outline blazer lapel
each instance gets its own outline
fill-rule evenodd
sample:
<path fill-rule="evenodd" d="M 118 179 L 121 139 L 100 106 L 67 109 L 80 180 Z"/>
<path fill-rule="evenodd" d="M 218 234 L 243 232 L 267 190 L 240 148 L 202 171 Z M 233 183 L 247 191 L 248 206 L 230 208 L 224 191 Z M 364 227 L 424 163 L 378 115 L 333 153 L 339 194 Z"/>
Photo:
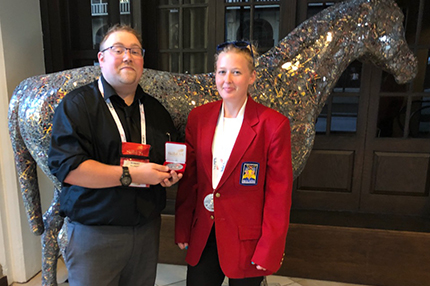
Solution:
<path fill-rule="evenodd" d="M 248 96 L 247 104 L 245 108 L 244 119 L 236 141 L 229 158 L 224 172 L 219 183 L 217 188 L 221 187 L 232 173 L 251 144 L 256 135 L 256 131 L 252 128 L 257 124 L 258 124 L 259 120 L 257 112 L 257 104 Z"/>

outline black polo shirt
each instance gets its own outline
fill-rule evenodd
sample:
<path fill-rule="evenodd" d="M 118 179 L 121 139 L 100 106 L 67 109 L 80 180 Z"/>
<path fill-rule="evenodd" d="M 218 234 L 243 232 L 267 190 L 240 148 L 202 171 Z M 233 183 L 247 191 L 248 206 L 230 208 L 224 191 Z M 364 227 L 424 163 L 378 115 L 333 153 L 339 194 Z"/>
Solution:
<path fill-rule="evenodd" d="M 105 164 L 114 165 L 120 165 L 121 141 L 118 129 L 102 95 L 99 91 L 97 81 L 72 91 L 66 95 L 55 110 L 48 162 L 52 173 L 63 184 L 60 196 L 60 214 L 78 222 L 89 225 L 133 225 L 142 224 L 158 215 L 165 206 L 166 194 L 164 188 L 158 185 L 149 188 L 119 187 L 94 189 L 66 184 L 64 180 L 70 171 L 76 168 L 83 162 L 89 159 L 95 160 Z M 133 103 L 129 108 L 115 91 L 102 77 L 105 98 L 110 98 L 119 117 L 126 133 L 127 141 L 132 140 L 140 143 L 140 122 L 139 101 L 143 102 L 145 115 L 147 144 L 151 145 L 150 158 L 151 162 L 162 164 L 165 158 L 165 142 L 169 140 L 168 133 L 175 141 L 177 132 L 167 110 L 154 98 L 143 92 L 142 88 L 138 85 Z M 132 121 L 139 126 L 133 128 L 129 128 L 125 119 L 127 112 L 131 112 Z"/>

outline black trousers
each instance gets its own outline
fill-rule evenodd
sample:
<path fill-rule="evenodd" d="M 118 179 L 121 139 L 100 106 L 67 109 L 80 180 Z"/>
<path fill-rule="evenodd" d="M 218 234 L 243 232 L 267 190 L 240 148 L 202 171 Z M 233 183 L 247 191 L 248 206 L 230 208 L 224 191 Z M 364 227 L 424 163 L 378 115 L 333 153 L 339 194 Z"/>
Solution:
<path fill-rule="evenodd" d="M 215 234 L 215 227 L 213 227 L 205 248 L 202 254 L 201 258 L 199 262 L 196 266 L 192 266 L 188 265 L 187 272 L 187 286 L 221 286 L 224 280 L 225 276 L 221 269 L 218 256 L 217 249 Z M 233 279 L 229 278 L 229 286 L 260 286 L 264 276 L 259 277 L 255 277 L 239 279 Z"/>

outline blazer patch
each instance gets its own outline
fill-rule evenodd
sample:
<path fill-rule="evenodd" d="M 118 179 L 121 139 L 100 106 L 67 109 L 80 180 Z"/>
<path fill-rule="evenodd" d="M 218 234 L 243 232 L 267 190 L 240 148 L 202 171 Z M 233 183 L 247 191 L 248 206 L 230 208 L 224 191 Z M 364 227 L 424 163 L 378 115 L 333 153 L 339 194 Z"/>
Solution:
<path fill-rule="evenodd" d="M 260 163 L 250 162 L 245 162 L 242 164 L 241 175 L 240 184 L 243 185 L 256 185 L 258 180 L 258 175 Z"/>

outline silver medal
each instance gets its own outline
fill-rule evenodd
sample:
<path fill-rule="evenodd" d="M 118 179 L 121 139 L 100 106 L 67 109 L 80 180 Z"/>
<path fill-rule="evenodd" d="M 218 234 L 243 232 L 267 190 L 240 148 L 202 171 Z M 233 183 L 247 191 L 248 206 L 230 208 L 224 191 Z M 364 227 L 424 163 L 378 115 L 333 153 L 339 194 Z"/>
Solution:
<path fill-rule="evenodd" d="M 213 194 L 209 194 L 205 197 L 204 201 L 204 205 L 207 210 L 211 212 L 215 211 L 214 210 L 214 207 Z"/>
<path fill-rule="evenodd" d="M 179 170 L 183 168 L 181 164 L 177 163 L 171 163 L 167 164 L 167 167 L 169 167 L 169 169 L 174 170 Z"/>

